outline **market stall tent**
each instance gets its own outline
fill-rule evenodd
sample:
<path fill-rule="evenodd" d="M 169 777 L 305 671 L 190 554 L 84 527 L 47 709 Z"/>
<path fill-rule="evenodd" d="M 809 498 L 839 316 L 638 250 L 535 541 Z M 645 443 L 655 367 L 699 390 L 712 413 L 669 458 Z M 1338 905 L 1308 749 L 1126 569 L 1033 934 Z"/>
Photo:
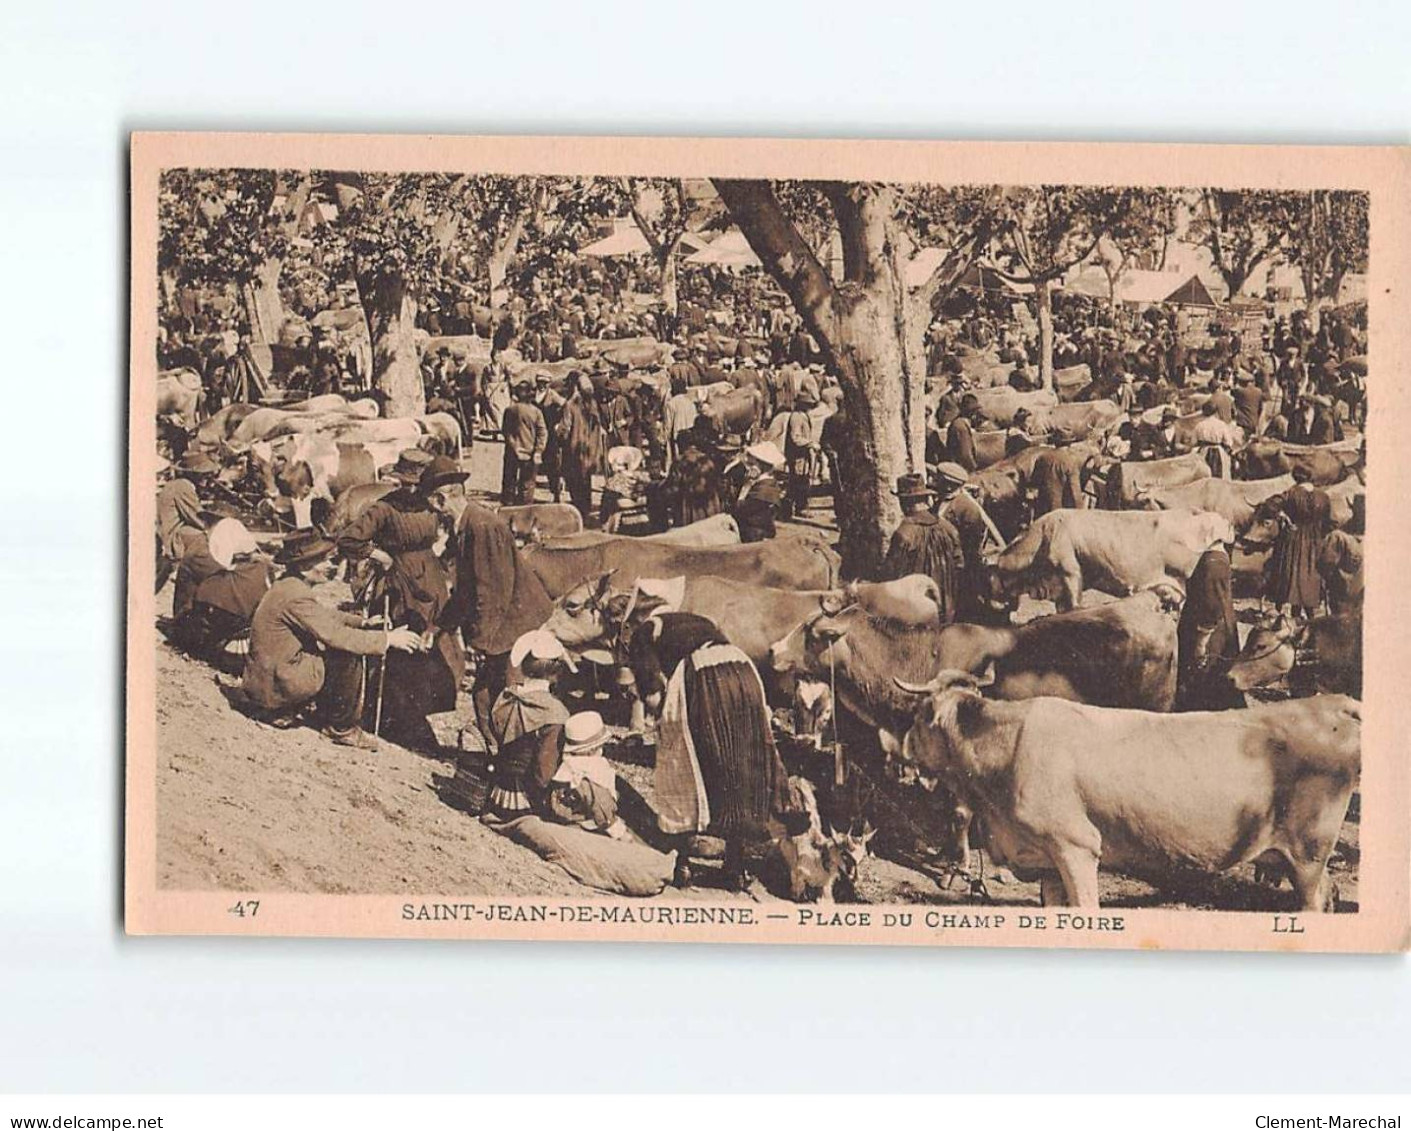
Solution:
<path fill-rule="evenodd" d="M 688 257 L 685 262 L 694 265 L 716 265 L 732 271 L 761 266 L 761 262 L 750 247 L 744 235 L 738 229 L 732 228 L 703 248 Z"/>

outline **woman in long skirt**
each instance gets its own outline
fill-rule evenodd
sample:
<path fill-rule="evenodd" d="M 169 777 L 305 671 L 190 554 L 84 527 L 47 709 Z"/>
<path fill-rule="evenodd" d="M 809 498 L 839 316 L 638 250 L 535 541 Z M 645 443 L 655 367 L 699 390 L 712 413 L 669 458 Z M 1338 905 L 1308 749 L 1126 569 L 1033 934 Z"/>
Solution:
<path fill-rule="evenodd" d="M 650 617 L 631 634 L 628 651 L 639 694 L 660 716 L 654 785 L 660 830 L 679 838 L 675 884 L 682 887 L 690 882 L 687 848 L 691 835 L 707 833 L 726 839 L 726 883 L 737 891 L 746 885 L 745 842 L 767 837 L 769 821 L 782 815 L 788 801 L 787 776 L 774 743 L 762 683 L 749 657 L 728 642 L 710 620 L 693 614 L 667 613 Z"/>
<path fill-rule="evenodd" d="M 1298 467 L 1292 472 L 1297 484 L 1283 496 L 1280 506 L 1283 522 L 1270 559 L 1265 595 L 1276 606 L 1290 606 L 1307 618 L 1317 613 L 1322 600 L 1322 580 L 1318 567 L 1319 554 L 1330 524 L 1331 502 L 1326 492 L 1312 485 L 1306 468 Z"/>

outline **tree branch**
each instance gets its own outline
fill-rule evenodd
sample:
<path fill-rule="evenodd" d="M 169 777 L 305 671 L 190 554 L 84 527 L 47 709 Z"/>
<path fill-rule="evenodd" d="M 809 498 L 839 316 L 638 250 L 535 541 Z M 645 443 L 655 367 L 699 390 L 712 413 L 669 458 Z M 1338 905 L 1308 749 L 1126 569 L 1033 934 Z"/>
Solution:
<path fill-rule="evenodd" d="M 714 178 L 712 182 L 734 221 L 761 262 L 789 296 L 795 307 L 816 331 L 830 339 L 834 337 L 836 291 L 827 273 L 793 224 L 788 219 L 768 182 L 763 180 Z"/>

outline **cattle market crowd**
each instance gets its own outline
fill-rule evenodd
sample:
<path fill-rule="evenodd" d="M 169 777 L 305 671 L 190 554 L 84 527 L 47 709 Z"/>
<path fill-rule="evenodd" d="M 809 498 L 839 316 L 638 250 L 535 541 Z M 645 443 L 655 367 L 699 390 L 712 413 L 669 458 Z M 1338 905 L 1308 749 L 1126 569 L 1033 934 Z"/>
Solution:
<path fill-rule="evenodd" d="M 928 329 L 926 465 L 894 482 L 902 517 L 873 576 L 840 577 L 835 516 L 848 423 L 841 377 L 770 277 L 758 269 L 682 271 L 678 309 L 666 311 L 645 262 L 563 254 L 497 305 L 465 285 L 424 302 L 417 336 L 426 412 L 392 418 L 356 308 L 292 321 L 265 358 L 234 307 L 198 297 L 163 315 L 160 340 L 157 589 L 174 586 L 160 629 L 169 645 L 222 671 L 253 728 L 315 727 L 332 744 L 374 751 L 382 740 L 456 760 L 441 799 L 604 891 L 641 896 L 701 882 L 739 892 L 755 879 L 790 900 L 850 899 L 869 853 L 964 881 L 984 899 L 983 849 L 1018 875 L 1040 877 L 1045 901 L 1096 907 L 1098 864 L 1166 881 L 1276 859 L 1265 883 L 1291 882 L 1298 906 L 1321 910 L 1358 779 L 1365 460 L 1366 305 L 1276 311 L 1272 304 L 1226 327 L 1181 307 L 1055 295 L 1052 381 L 1043 381 L 1038 329 L 1008 293 L 961 288 Z"/>

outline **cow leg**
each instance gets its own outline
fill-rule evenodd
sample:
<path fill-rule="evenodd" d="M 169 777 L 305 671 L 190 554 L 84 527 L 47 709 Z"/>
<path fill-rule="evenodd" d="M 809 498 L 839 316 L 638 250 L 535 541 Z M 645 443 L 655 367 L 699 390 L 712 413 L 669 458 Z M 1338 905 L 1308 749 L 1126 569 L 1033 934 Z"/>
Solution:
<path fill-rule="evenodd" d="M 1292 862 L 1293 884 L 1299 900 L 1301 910 L 1311 912 L 1323 912 L 1333 910 L 1333 891 L 1327 879 L 1326 865 L 1320 862 L 1310 863 Z"/>
<path fill-rule="evenodd" d="M 1095 909 L 1099 908 L 1098 867 L 1098 856 L 1089 850 L 1077 845 L 1063 845 L 1054 854 L 1054 861 L 1058 868 L 1067 895 L 1066 904 L 1074 907 Z"/>
<path fill-rule="evenodd" d="M 1040 897 L 1042 906 L 1063 906 L 1067 904 L 1066 893 L 1061 878 L 1057 872 L 1045 872 L 1042 876 L 1040 882 Z"/>

